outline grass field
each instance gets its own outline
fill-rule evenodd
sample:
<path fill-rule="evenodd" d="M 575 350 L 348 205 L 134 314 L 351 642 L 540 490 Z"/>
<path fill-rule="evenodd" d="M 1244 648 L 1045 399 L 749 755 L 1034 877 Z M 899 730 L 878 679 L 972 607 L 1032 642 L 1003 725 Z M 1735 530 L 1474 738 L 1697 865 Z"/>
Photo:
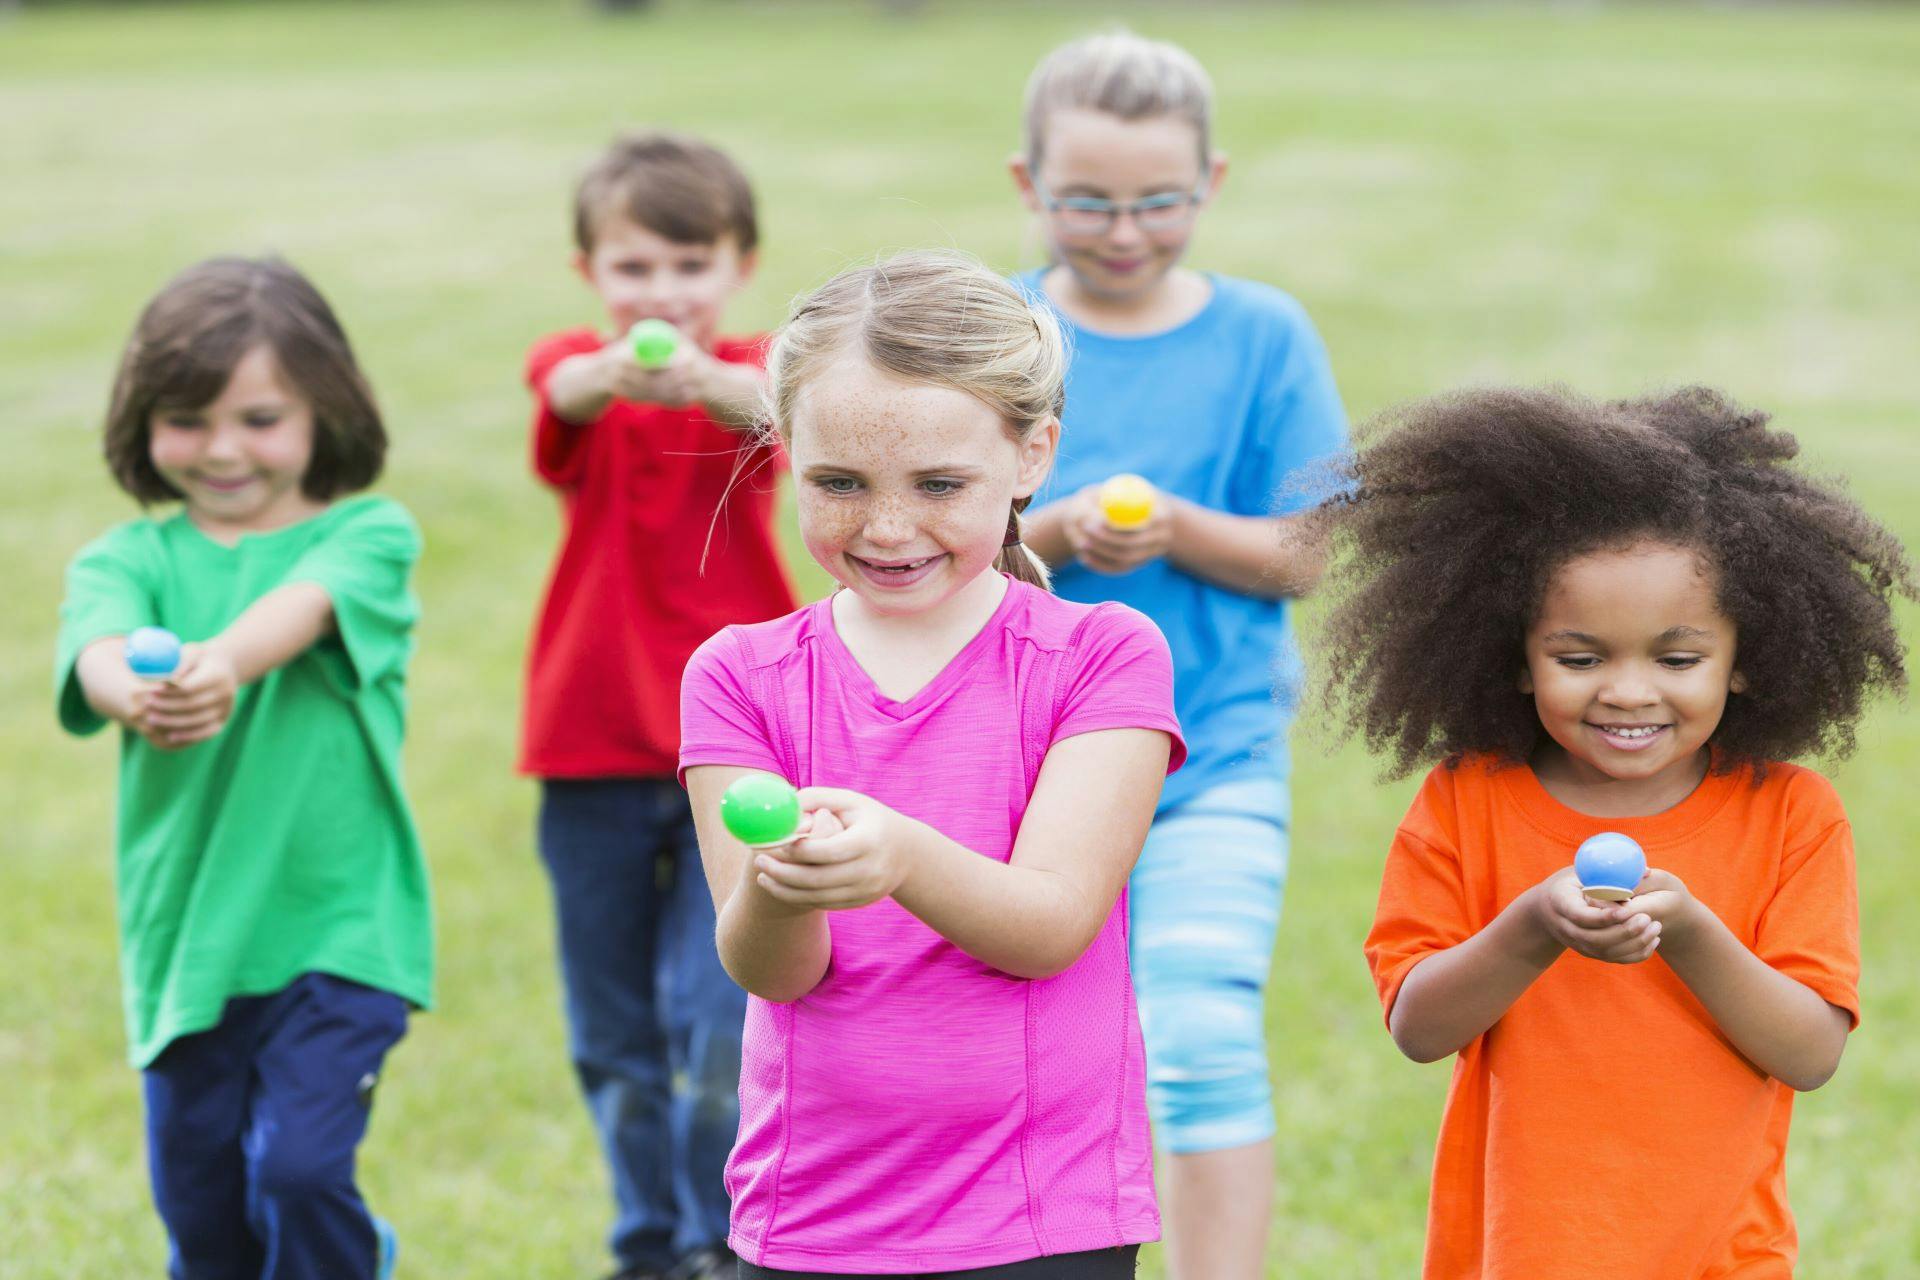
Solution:
<path fill-rule="evenodd" d="M 1043 47 L 1113 16 L 1188 44 L 1215 74 L 1232 177 L 1196 244 L 1199 264 L 1282 283 L 1320 322 L 1354 416 L 1467 380 L 1559 381 L 1610 394 L 1706 380 L 1771 409 L 1911 543 L 1920 546 L 1920 291 L 1920 12 L 1886 9 L 1167 8 L 931 5 L 910 19 L 877 7 L 715 2 L 612 20 L 579 3 L 58 7 L 0 14 L 0 422 L 19 467 L 0 469 L 0 970 L 0 1278 L 157 1276 L 163 1241 L 147 1200 L 138 1099 L 118 1020 L 110 856 L 114 745 L 64 739 L 53 724 L 47 674 L 64 561 L 87 537 L 131 513 L 98 462 L 97 427 L 118 348 L 146 296 L 182 264 L 214 252 L 279 250 L 311 273 L 346 319 L 396 432 L 386 488 L 416 511 L 429 536 L 407 769 L 438 891 L 442 1010 L 419 1020 L 391 1066 L 364 1180 L 405 1237 L 403 1275 L 496 1280 L 597 1275 L 607 1214 L 599 1162 L 564 1059 L 545 883 L 530 847 L 534 787 L 510 772 L 523 638 L 556 531 L 555 505 L 528 478 L 519 359 L 533 337 L 595 316 L 567 267 L 567 188 L 581 164 L 619 126 L 659 121 L 704 132 L 736 152 L 759 184 L 765 267 L 733 319 L 770 327 L 794 292 L 879 249 L 951 243 L 1009 269 L 1038 259 L 1004 175 L 1025 73 Z M 1351 752 L 1329 757 L 1306 742 L 1299 751 L 1295 856 L 1269 1019 L 1281 1120 L 1273 1275 L 1361 1279 L 1415 1274 L 1431 1146 L 1448 1068 L 1405 1063 L 1384 1034 L 1359 952 L 1386 838 L 1408 795 Z M 1913 943 L 1920 716 L 1889 706 L 1836 777 L 1859 834 L 1867 1015 L 1835 1082 L 1802 1102 L 1789 1166 L 1810 1278 L 1918 1275 L 1920 974 Z"/>

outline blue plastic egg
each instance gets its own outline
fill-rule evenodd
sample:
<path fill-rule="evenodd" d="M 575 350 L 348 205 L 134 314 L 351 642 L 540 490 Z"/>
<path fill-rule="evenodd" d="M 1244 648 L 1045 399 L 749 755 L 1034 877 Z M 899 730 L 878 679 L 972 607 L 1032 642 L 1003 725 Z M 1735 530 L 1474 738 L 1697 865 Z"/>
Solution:
<path fill-rule="evenodd" d="M 129 667 L 137 675 L 150 679 L 162 679 L 172 674 L 178 666 L 181 650 L 181 642 L 175 634 L 165 628 L 149 626 L 136 629 L 127 636 L 125 644 L 125 657 Z"/>
<path fill-rule="evenodd" d="M 1589 838 L 1578 847 L 1575 859 L 1576 876 L 1584 888 L 1605 887 L 1633 891 L 1647 872 L 1645 853 L 1639 844 L 1628 836 L 1614 832 L 1602 832 Z"/>

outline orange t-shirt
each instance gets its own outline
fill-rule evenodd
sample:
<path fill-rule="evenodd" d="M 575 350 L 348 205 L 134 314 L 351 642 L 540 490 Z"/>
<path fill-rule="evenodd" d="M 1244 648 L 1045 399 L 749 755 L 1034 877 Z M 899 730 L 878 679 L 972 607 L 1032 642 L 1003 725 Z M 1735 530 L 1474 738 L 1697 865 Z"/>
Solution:
<path fill-rule="evenodd" d="M 1637 965 L 1613 965 L 1566 952 L 1488 1030 L 1458 1053 L 1436 1149 L 1423 1276 L 1428 1280 L 1549 1280 L 1605 1274 L 1611 1280 L 1774 1279 L 1791 1276 L 1798 1243 L 1786 1196 L 1783 1160 L 1794 1093 L 1747 1062 L 1659 954 Z M 1366 954 L 1387 1013 L 1414 964 L 1477 933 L 1522 892 L 1571 862 L 1578 843 L 1601 830 L 1617 830 L 1640 842 L 1651 866 L 1674 873 L 1759 957 L 1857 1018 L 1858 928 L 1851 829 L 1831 784 L 1811 770 L 1776 763 L 1756 787 L 1751 770 L 1709 775 L 1680 805 L 1653 817 L 1601 819 L 1580 814 L 1551 797 L 1530 769 L 1472 757 L 1430 773 L 1393 840 Z"/>

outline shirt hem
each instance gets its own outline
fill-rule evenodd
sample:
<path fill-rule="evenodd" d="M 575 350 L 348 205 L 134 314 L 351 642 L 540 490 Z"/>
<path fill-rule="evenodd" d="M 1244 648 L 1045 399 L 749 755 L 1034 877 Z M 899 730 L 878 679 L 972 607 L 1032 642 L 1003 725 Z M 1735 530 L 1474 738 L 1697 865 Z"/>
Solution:
<path fill-rule="evenodd" d="M 1079 1229 L 1045 1232 L 1043 1252 L 1035 1254 L 1033 1234 L 1024 1231 L 963 1250 L 931 1252 L 871 1252 L 852 1258 L 842 1251 L 789 1246 L 770 1247 L 737 1231 L 729 1233 L 729 1247 L 756 1266 L 780 1270 L 819 1270 L 827 1262 L 838 1273 L 868 1275 L 950 1271 L 1004 1265 L 1042 1257 L 1155 1242 L 1161 1237 L 1158 1215 L 1115 1226 L 1109 1223 Z"/>
<path fill-rule="evenodd" d="M 129 1059 L 134 1069 L 144 1071 L 178 1039 L 217 1028 L 223 1018 L 227 1002 L 236 998 L 272 995 L 285 989 L 305 974 L 322 974 L 387 992 L 405 1001 L 414 1010 L 429 1011 L 433 1008 L 432 980 L 412 984 L 394 980 L 389 976 L 354 971 L 351 966 L 319 963 L 298 966 L 292 973 L 278 979 L 261 982 L 235 980 L 209 1011 L 195 1005 L 158 1019 L 152 1032 L 137 1040 L 130 1036 Z"/>

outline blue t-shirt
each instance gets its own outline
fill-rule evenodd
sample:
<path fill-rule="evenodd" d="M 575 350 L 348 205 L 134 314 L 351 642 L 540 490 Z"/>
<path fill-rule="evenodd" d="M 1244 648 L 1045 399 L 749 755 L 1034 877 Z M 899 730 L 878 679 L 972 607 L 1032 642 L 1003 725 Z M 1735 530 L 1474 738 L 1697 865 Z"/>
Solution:
<path fill-rule="evenodd" d="M 1315 499 L 1306 486 L 1318 464 L 1346 447 L 1346 417 L 1322 342 L 1300 304 L 1282 291 L 1254 282 L 1209 275 L 1214 295 L 1198 314 L 1169 332 L 1124 338 L 1089 331 L 1060 316 L 1073 344 L 1063 433 L 1055 471 L 1035 499 L 1040 506 L 1121 472 L 1138 473 L 1163 490 L 1215 510 L 1243 516 L 1273 516 L 1299 511 Z M 1302 675 L 1291 633 L 1288 601 L 1252 598 L 1188 575 L 1162 558 L 1121 577 L 1097 574 L 1076 562 L 1059 567 L 1053 580 L 1058 595 L 1080 601 L 1118 600 L 1144 613 L 1164 631 L 1174 660 L 1176 710 L 1191 752 L 1186 768 L 1169 778 L 1160 803 L 1163 810 L 1250 769 L 1284 776 L 1288 769 L 1286 734 Z M 1018 280 L 1031 296 L 1045 301 L 1040 271 Z"/>

